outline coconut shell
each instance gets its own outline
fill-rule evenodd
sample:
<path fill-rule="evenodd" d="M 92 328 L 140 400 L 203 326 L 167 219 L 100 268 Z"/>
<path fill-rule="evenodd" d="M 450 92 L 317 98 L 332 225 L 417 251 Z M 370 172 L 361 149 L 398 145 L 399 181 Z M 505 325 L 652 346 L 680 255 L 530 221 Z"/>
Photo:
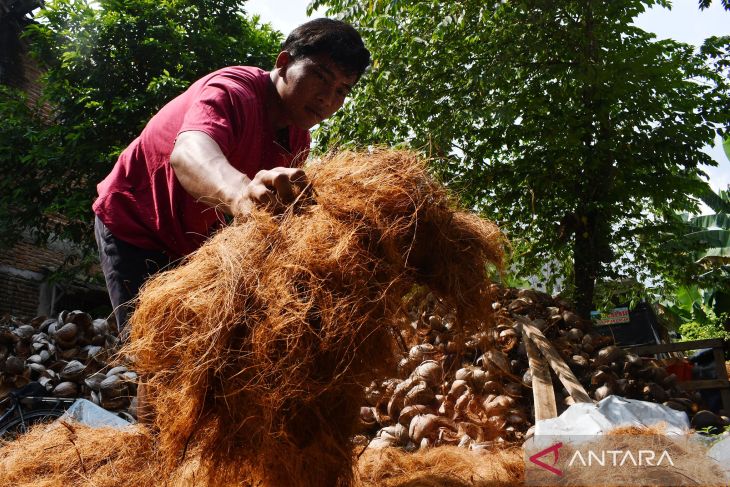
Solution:
<path fill-rule="evenodd" d="M 91 331 L 92 329 L 93 318 L 88 313 L 78 310 L 76 310 L 69 313 L 66 319 L 66 322 L 74 323 L 78 326 L 80 330 Z"/>
<path fill-rule="evenodd" d="M 78 393 L 78 386 L 75 382 L 65 381 L 57 385 L 53 390 L 53 395 L 57 397 L 68 398 L 76 397 Z"/>
<path fill-rule="evenodd" d="M 405 406 L 417 404 L 426 405 L 432 402 L 435 398 L 435 394 L 425 381 L 418 380 L 414 385 L 405 395 L 403 403 Z"/>
<path fill-rule="evenodd" d="M 24 340 L 30 340 L 36 332 L 35 328 L 30 325 L 22 325 L 14 330 L 13 332 L 19 339 Z"/>
<path fill-rule="evenodd" d="M 123 395 L 128 395 L 127 385 L 119 375 L 108 375 L 98 386 L 103 398 L 111 399 L 115 399 Z"/>
<path fill-rule="evenodd" d="M 46 370 L 46 369 L 42 364 L 38 363 L 30 363 L 28 366 L 30 370 L 30 379 L 35 380 L 39 379 Z"/>
<path fill-rule="evenodd" d="M 420 444 L 423 439 L 437 434 L 439 425 L 438 415 L 430 414 L 422 414 L 416 416 L 411 420 L 408 431 L 410 439 L 416 444 Z"/>
<path fill-rule="evenodd" d="M 72 381 L 76 381 L 80 379 L 86 370 L 86 366 L 77 360 L 72 360 L 63 368 L 59 374 L 62 380 Z"/>
<path fill-rule="evenodd" d="M 107 378 L 106 375 L 100 372 L 95 372 L 86 378 L 83 383 L 93 391 L 99 391 L 101 383 Z"/>
<path fill-rule="evenodd" d="M 111 376 L 124 373 L 128 371 L 127 367 L 123 366 L 117 366 L 112 368 L 106 373 L 107 377 L 111 377 Z"/>
<path fill-rule="evenodd" d="M 31 363 L 38 364 L 42 363 L 42 359 L 40 355 L 36 354 L 32 355 L 27 358 L 27 362 Z"/>
<path fill-rule="evenodd" d="M 25 365 L 24 360 L 16 356 L 9 356 L 5 362 L 5 373 L 9 375 L 18 375 L 23 373 L 25 369 Z"/>
<path fill-rule="evenodd" d="M 425 360 L 412 372 L 415 379 L 424 381 L 431 388 L 438 386 L 442 382 L 443 372 L 442 367 L 439 362 L 432 360 Z"/>
<path fill-rule="evenodd" d="M 78 326 L 74 323 L 67 323 L 61 327 L 56 329 L 55 334 L 55 338 L 63 344 L 73 343 L 76 339 L 78 335 L 79 331 Z"/>

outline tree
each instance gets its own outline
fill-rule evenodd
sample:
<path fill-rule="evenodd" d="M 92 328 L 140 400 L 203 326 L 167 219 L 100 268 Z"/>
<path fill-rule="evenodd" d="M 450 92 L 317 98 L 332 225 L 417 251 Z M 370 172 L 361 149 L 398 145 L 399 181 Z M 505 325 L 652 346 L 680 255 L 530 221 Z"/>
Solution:
<path fill-rule="evenodd" d="M 322 149 L 338 144 L 406 144 L 432 156 L 434 169 L 464 200 L 498 222 L 514 242 L 521 275 L 541 274 L 549 285 L 559 275 L 569 276 L 579 312 L 586 317 L 591 309 L 596 279 L 633 277 L 641 281 L 648 275 L 647 259 L 639 247 L 639 235 L 649 236 L 648 228 L 662 223 L 652 215 L 696 210 L 695 196 L 704 186 L 700 164 L 715 165 L 701 149 L 727 127 L 730 110 L 727 75 L 729 38 L 710 38 L 698 53 L 690 46 L 670 40 L 659 40 L 631 24 L 634 18 L 652 4 L 668 6 L 668 1 L 526 0 L 493 3 L 470 0 L 458 2 L 429 1 L 359 2 L 352 0 L 315 0 L 309 7 L 327 6 L 329 14 L 338 14 L 359 27 L 373 53 L 373 67 L 344 109 L 317 133 L 317 143 Z"/>
<path fill-rule="evenodd" d="M 246 18 L 242 0 L 101 0 L 93 2 L 81 0 L 55 0 L 48 2 L 38 16 L 39 22 L 26 29 L 26 38 L 35 55 L 48 69 L 42 80 L 43 104 L 30 108 L 17 91 L 7 90 L 0 91 L 0 170 L 4 175 L 0 183 L 0 234 L 5 244 L 10 243 L 30 227 L 41 240 L 51 236 L 68 238 L 76 242 L 93 242 L 91 205 L 95 196 L 95 186 L 110 170 L 121 150 L 136 137 L 152 114 L 198 77 L 226 65 L 243 64 L 271 67 L 282 37 L 266 25 L 259 25 L 257 17 Z"/>
<path fill-rule="evenodd" d="M 701 10 L 703 10 L 709 8 L 709 7 L 712 2 L 712 0 L 699 0 L 699 6 Z M 725 9 L 730 11 L 730 0 L 720 0 L 722 5 Z"/>

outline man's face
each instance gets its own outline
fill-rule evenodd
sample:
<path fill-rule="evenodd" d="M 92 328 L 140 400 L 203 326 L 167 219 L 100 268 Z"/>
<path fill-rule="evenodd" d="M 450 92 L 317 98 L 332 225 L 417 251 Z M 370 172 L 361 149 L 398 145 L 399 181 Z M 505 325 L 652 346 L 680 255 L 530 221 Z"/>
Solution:
<path fill-rule="evenodd" d="M 342 105 L 345 99 L 358 79 L 357 75 L 344 73 L 326 54 L 307 56 L 292 60 L 288 53 L 284 52 L 279 55 L 276 66 L 279 70 L 281 81 L 277 86 L 277 90 L 281 99 L 287 117 L 290 123 L 302 129 L 308 129 L 334 114 Z"/>

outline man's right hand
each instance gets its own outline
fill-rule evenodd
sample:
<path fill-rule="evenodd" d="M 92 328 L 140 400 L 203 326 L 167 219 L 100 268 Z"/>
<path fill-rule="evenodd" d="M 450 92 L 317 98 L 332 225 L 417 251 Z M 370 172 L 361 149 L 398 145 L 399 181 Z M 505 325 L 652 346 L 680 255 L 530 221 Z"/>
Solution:
<path fill-rule="evenodd" d="M 233 167 L 212 138 L 203 132 L 195 131 L 187 131 L 179 134 L 170 158 L 170 163 L 183 188 L 196 200 L 232 216 L 248 215 L 255 206 L 263 207 L 276 214 L 282 212 L 309 184 L 303 169 L 279 167 L 260 171 L 251 179 Z"/>
<path fill-rule="evenodd" d="M 236 209 L 236 213 L 240 215 L 247 215 L 254 206 L 265 208 L 275 214 L 281 213 L 290 204 L 305 190 L 309 183 L 304 171 L 299 168 L 276 167 L 272 169 L 260 171 L 246 184 Z"/>

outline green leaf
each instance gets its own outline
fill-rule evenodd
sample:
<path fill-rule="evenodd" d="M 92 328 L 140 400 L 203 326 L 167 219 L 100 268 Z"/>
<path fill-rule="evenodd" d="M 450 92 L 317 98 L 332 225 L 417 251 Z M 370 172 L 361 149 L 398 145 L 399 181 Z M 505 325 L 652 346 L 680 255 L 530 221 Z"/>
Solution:
<path fill-rule="evenodd" d="M 710 258 L 726 258 L 730 257 L 730 246 L 726 246 L 722 247 L 718 247 L 710 248 L 696 253 L 696 258 L 698 263 L 706 260 Z"/>
<path fill-rule="evenodd" d="M 730 216 L 724 213 L 717 213 L 717 214 L 694 217 L 689 220 L 689 224 L 696 227 L 707 228 L 716 227 L 721 229 L 730 230 Z"/>
<path fill-rule="evenodd" d="M 689 242 L 696 242 L 711 247 L 723 247 L 730 246 L 730 230 L 712 229 L 714 230 L 703 230 L 685 235 L 685 239 Z"/>

